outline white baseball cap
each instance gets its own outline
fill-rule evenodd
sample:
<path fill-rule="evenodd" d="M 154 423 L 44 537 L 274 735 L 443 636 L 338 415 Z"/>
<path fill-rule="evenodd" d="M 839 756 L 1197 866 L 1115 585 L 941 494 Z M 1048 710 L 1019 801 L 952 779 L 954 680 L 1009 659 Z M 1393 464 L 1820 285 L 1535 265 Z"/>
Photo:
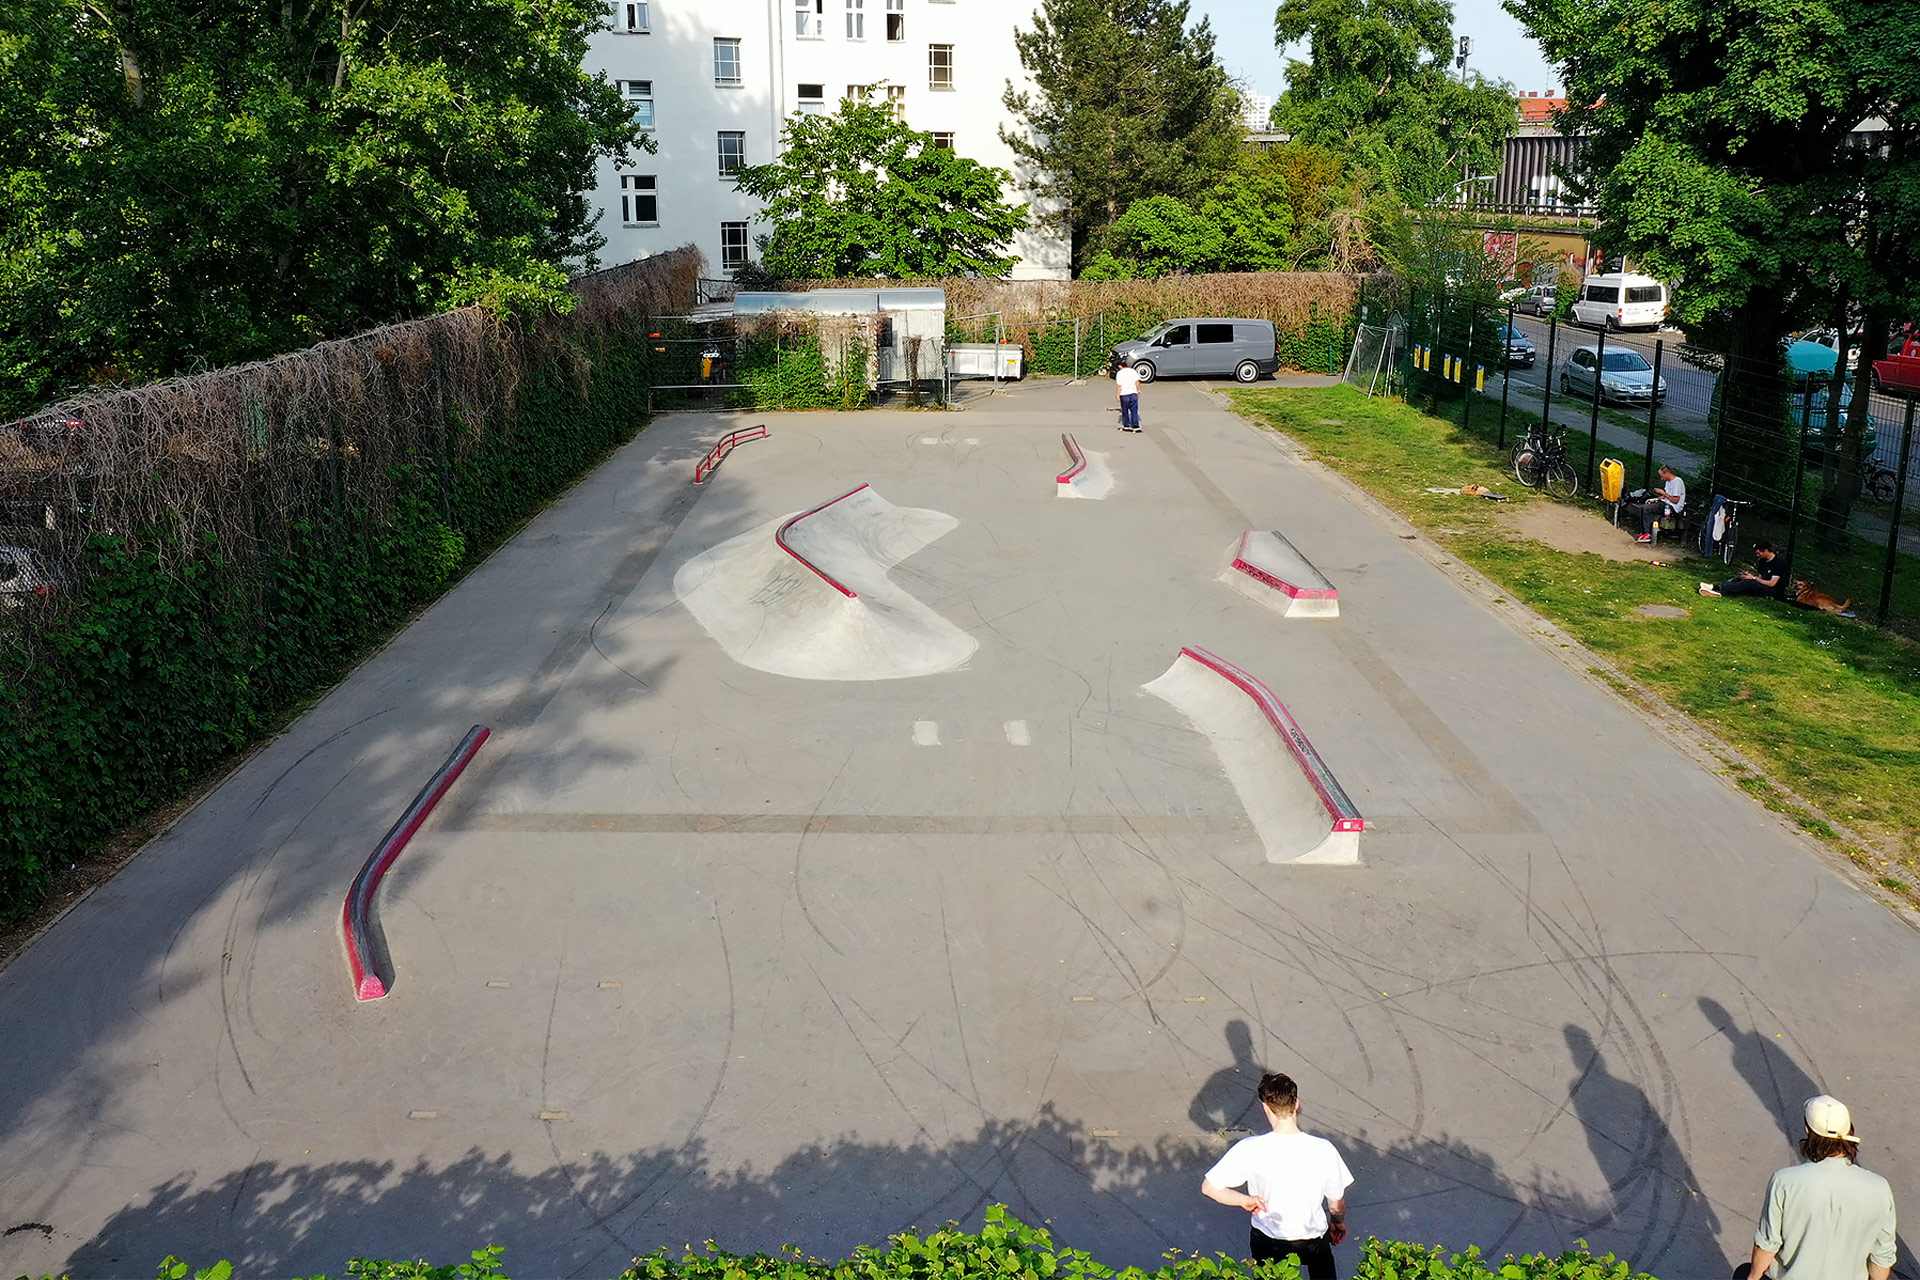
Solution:
<path fill-rule="evenodd" d="M 1858 1141 L 1854 1133 L 1848 1108 L 1837 1099 L 1827 1095 L 1818 1095 L 1807 1100 L 1804 1105 L 1804 1116 L 1806 1129 L 1817 1136 Z"/>

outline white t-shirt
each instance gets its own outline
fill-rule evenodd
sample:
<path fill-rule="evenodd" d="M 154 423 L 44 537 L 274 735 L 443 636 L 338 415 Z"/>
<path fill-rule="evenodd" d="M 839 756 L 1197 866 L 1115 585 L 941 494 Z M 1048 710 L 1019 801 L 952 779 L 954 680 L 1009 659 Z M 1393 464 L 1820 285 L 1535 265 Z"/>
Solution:
<path fill-rule="evenodd" d="M 1676 475 L 1662 486 L 1664 498 L 1670 510 L 1676 514 L 1683 511 L 1686 499 L 1686 487 L 1684 481 Z"/>
<path fill-rule="evenodd" d="M 1354 1179 L 1336 1148 L 1328 1140 L 1301 1132 L 1272 1132 L 1238 1140 L 1204 1177 L 1217 1186 L 1230 1188 L 1245 1187 L 1247 1193 L 1264 1201 L 1265 1209 L 1251 1217 L 1253 1227 L 1278 1240 L 1304 1240 L 1322 1236 L 1329 1228 L 1324 1203 L 1341 1199 Z"/>
<path fill-rule="evenodd" d="M 1138 394 L 1139 374 L 1133 367 L 1123 365 L 1115 372 L 1115 381 L 1119 395 Z"/>

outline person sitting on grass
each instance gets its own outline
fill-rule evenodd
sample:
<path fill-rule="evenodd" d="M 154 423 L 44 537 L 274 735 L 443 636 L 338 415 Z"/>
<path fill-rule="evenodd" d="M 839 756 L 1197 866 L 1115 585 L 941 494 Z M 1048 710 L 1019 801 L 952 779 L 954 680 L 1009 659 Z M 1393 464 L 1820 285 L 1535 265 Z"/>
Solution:
<path fill-rule="evenodd" d="M 1642 530 L 1635 541 L 1641 543 L 1651 543 L 1656 522 L 1664 518 L 1681 514 L 1684 509 L 1686 498 L 1686 485 L 1671 467 L 1663 465 L 1659 468 L 1661 488 L 1645 498 L 1640 504 L 1639 512 Z"/>
<path fill-rule="evenodd" d="M 1707 582 L 1700 582 L 1699 594 L 1711 597 L 1736 596 L 1761 596 L 1785 600 L 1791 592 L 1788 560 L 1764 540 L 1754 544 L 1756 567 L 1716 586 Z"/>

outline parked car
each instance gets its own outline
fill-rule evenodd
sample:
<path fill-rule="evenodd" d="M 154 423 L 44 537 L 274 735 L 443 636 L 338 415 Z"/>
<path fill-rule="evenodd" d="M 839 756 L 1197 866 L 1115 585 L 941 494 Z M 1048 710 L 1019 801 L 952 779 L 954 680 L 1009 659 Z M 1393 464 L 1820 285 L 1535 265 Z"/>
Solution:
<path fill-rule="evenodd" d="M 1593 397 L 1597 377 L 1600 401 L 1626 405 L 1644 405 L 1663 402 L 1667 393 L 1667 381 L 1661 376 L 1656 387 L 1652 366 L 1636 351 L 1629 348 L 1616 348 L 1600 353 L 1593 347 L 1581 346 L 1570 353 L 1559 374 L 1559 389 L 1564 394 Z"/>
<path fill-rule="evenodd" d="M 1139 338 L 1115 345 L 1111 358 L 1111 366 L 1130 365 L 1139 373 L 1142 384 L 1160 377 L 1231 377 L 1248 384 L 1279 369 L 1279 359 L 1274 327 L 1270 321 L 1229 318 L 1184 318 L 1168 321 Z"/>
<path fill-rule="evenodd" d="M 1557 298 L 1557 286 L 1553 284 L 1532 286 L 1512 302 L 1516 313 L 1527 313 L 1539 316 L 1550 316 L 1554 312 Z"/>
<path fill-rule="evenodd" d="M 31 548 L 16 546 L 0 546 L 0 607 L 15 609 L 23 608 L 36 597 L 43 597 L 55 589 L 59 579 L 58 571 Z"/>
<path fill-rule="evenodd" d="M 1532 368 L 1536 361 L 1536 348 L 1527 336 L 1511 326 L 1503 326 L 1507 349 L 1507 367 Z"/>
<path fill-rule="evenodd" d="M 1572 319 L 1579 324 L 1611 331 L 1634 328 L 1657 329 L 1664 323 L 1669 299 L 1666 286 L 1654 278 L 1638 274 L 1608 273 L 1588 276 L 1571 310 Z"/>
<path fill-rule="evenodd" d="M 1828 449 L 1828 390 L 1823 387 L 1813 391 L 1810 402 L 1810 413 L 1803 434 L 1808 451 L 1819 452 Z M 1850 431 L 1852 410 L 1851 395 L 1853 386 L 1849 381 L 1840 384 L 1839 395 L 1842 437 Z M 1869 405 L 1863 425 L 1865 450 L 1870 454 L 1878 445 L 1878 430 Z M 1796 394 L 1793 401 L 1796 413 L 1802 412 L 1800 396 Z"/>
<path fill-rule="evenodd" d="M 1906 396 L 1920 394 L 1920 331 L 1909 325 L 1898 342 L 1894 345 L 1885 359 L 1873 361 L 1871 373 L 1873 391 Z"/>
<path fill-rule="evenodd" d="M 1815 344 L 1833 352 L 1837 363 L 1839 343 L 1837 331 L 1830 327 L 1810 329 L 1793 337 L 1795 341 Z M 1846 356 L 1846 368 L 1850 371 L 1857 369 L 1862 347 L 1864 335 L 1857 330 L 1849 335 Z"/>

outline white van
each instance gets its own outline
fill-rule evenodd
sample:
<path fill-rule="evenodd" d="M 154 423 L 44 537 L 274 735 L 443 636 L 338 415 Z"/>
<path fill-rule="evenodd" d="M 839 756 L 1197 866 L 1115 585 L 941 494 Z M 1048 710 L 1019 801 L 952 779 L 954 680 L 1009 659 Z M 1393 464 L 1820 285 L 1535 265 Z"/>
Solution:
<path fill-rule="evenodd" d="M 1643 275 L 1611 273 L 1588 275 L 1571 310 L 1574 323 L 1610 330 L 1636 328 L 1657 329 L 1664 323 L 1669 299 L 1667 287 L 1660 281 Z"/>

